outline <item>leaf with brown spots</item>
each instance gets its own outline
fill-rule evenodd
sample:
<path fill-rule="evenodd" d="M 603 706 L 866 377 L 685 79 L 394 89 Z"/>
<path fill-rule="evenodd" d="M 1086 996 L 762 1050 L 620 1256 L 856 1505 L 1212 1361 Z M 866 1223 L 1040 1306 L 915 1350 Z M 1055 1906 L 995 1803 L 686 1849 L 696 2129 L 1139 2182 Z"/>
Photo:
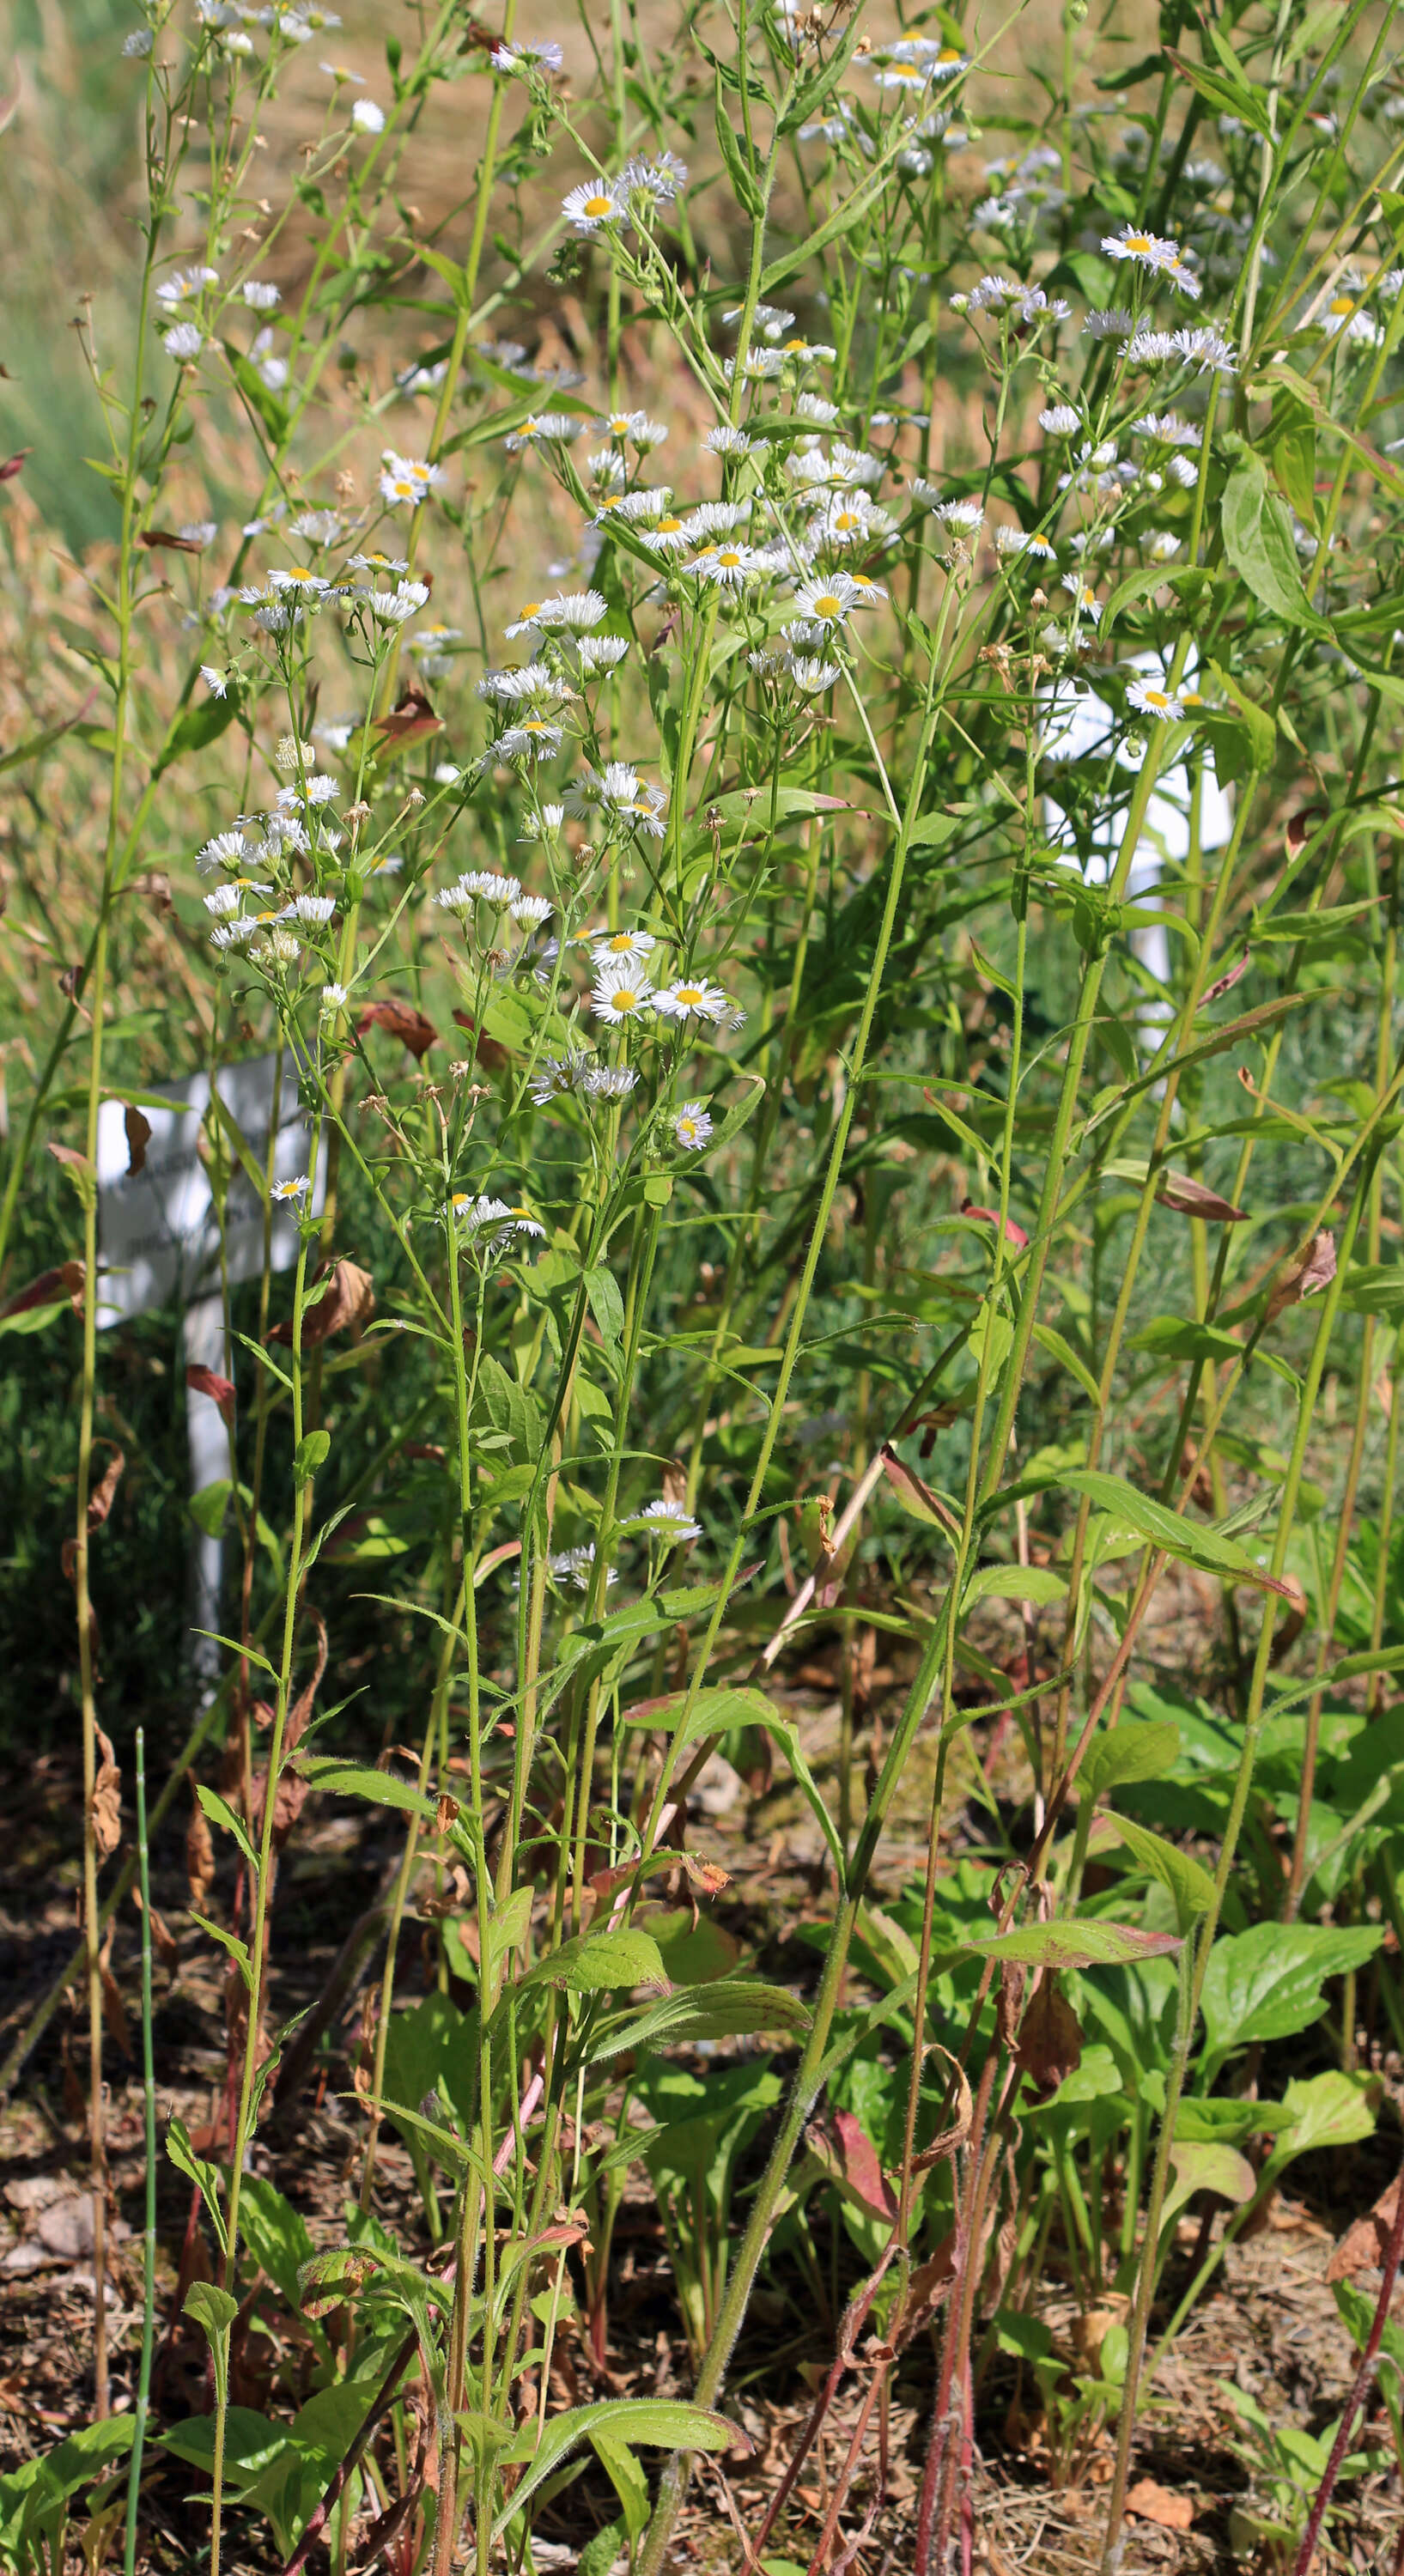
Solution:
<path fill-rule="evenodd" d="M 119 1842 L 121 1833 L 120 1808 L 120 1775 L 112 1742 L 99 1726 L 95 1732 L 102 1759 L 95 1780 L 92 1803 L 92 1823 L 94 1843 L 99 1859 L 107 1857 Z"/>
<path fill-rule="evenodd" d="M 431 1046 L 440 1043 L 437 1031 L 429 1020 L 412 1005 L 392 998 L 381 998 L 366 1005 L 356 1023 L 356 1035 L 362 1038 L 371 1027 L 378 1027 L 398 1039 L 420 1062 Z"/>
<path fill-rule="evenodd" d="M 1210 1005 L 1236 986 L 1247 970 L 1250 960 L 1250 952 L 1245 950 L 1244 955 L 1207 990 L 1200 1005 L 1201 1009 Z"/>
<path fill-rule="evenodd" d="M 1044 1971 L 1022 2017 L 1014 2059 L 1038 2095 L 1052 2092 L 1080 2063 L 1083 2045 L 1082 2028 L 1051 1972 Z"/>
<path fill-rule="evenodd" d="M 138 1176 L 145 1168 L 147 1147 L 153 1131 L 150 1123 L 139 1108 L 128 1103 L 124 1112 L 124 1128 L 128 1149 L 128 1176 Z"/>
<path fill-rule="evenodd" d="M 189 1392 L 202 1394 L 214 1402 L 226 1424 L 232 1426 L 236 1396 L 235 1383 L 202 1363 L 187 1365 L 186 1384 Z"/>

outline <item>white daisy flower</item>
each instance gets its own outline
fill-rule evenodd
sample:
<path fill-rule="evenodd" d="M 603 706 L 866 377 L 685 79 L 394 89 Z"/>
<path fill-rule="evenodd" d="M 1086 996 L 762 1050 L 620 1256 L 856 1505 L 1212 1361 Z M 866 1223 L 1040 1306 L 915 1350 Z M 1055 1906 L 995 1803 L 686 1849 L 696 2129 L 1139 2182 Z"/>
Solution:
<path fill-rule="evenodd" d="M 645 975 L 628 957 L 617 957 L 599 961 L 590 1005 L 595 1014 L 609 1025 L 624 1025 L 636 1016 L 648 1014 L 654 1008 L 655 994 Z"/>
<path fill-rule="evenodd" d="M 366 134 L 377 135 L 383 131 L 385 123 L 384 111 L 372 99 L 357 99 L 352 107 L 351 122 L 356 129 Z"/>
<path fill-rule="evenodd" d="M 584 182 L 572 189 L 562 201 L 562 210 L 578 234 L 584 237 L 592 236 L 604 226 L 623 222 L 627 213 L 627 204 L 617 191 L 616 184 L 602 179 Z"/>
<path fill-rule="evenodd" d="M 673 1133 L 677 1145 L 685 1151 L 700 1151 L 705 1149 L 713 1134 L 713 1122 L 705 1103 L 699 1099 L 682 1103 L 673 1120 Z"/>
<path fill-rule="evenodd" d="M 1178 721 L 1183 717 L 1184 707 L 1181 700 L 1166 690 L 1155 686 L 1143 679 L 1138 679 L 1129 686 L 1127 692 L 1127 705 L 1158 720 Z"/>
<path fill-rule="evenodd" d="M 716 1024 L 726 1017 L 729 1009 L 728 997 L 720 987 L 698 978 L 682 978 L 659 990 L 655 995 L 656 1006 L 665 1016 L 678 1020 L 694 1017 Z"/>
<path fill-rule="evenodd" d="M 270 1196 L 275 1202 L 286 1203 L 300 1201 L 310 1190 L 311 1184 L 309 1175 L 300 1175 L 293 1178 L 276 1180 L 271 1184 Z"/>
<path fill-rule="evenodd" d="M 588 934 L 593 960 L 596 967 L 610 959 L 646 960 L 657 944 L 654 935 L 642 929 L 602 930 Z"/>
<path fill-rule="evenodd" d="M 645 1506 L 632 1525 L 644 1527 L 650 1536 L 670 1546 L 702 1536 L 701 1525 L 680 1505 L 660 1498 Z M 702 1104 L 688 1104 L 689 1108 L 700 1108 Z"/>
<path fill-rule="evenodd" d="M 1179 245 L 1174 240 L 1125 224 L 1119 234 L 1103 236 L 1101 246 L 1106 255 L 1117 262 L 1130 261 L 1153 275 L 1168 277 L 1178 290 L 1197 300 L 1201 292 L 1200 284 L 1187 265 Z"/>
<path fill-rule="evenodd" d="M 851 612 L 859 597 L 856 583 L 846 573 L 837 573 L 809 580 L 798 587 L 795 604 L 802 618 L 826 629 L 841 624 Z"/>

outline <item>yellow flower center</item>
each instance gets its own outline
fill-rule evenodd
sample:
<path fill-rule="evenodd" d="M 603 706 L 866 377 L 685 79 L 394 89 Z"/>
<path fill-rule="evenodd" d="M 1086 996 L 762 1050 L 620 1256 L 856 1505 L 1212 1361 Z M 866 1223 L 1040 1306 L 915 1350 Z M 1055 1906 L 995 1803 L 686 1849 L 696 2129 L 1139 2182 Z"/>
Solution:
<path fill-rule="evenodd" d="M 1149 252 L 1152 247 L 1151 238 L 1145 233 L 1127 233 L 1125 246 L 1130 251 L 1142 254 Z"/>
<path fill-rule="evenodd" d="M 621 1012 L 632 1012 L 637 1006 L 637 997 L 633 991 L 627 988 L 623 988 L 616 991 L 612 998 L 616 1009 Z"/>
<path fill-rule="evenodd" d="M 842 604 L 836 596 L 827 594 L 820 597 L 815 603 L 815 613 L 822 618 L 839 617 L 842 613 Z"/>
<path fill-rule="evenodd" d="M 525 605 L 521 612 L 523 619 L 535 617 L 539 612 L 542 603 L 532 602 Z"/>
<path fill-rule="evenodd" d="M 612 211 L 612 198 L 607 195 L 595 194 L 585 201 L 584 212 L 589 217 L 597 219 L 603 217 Z"/>

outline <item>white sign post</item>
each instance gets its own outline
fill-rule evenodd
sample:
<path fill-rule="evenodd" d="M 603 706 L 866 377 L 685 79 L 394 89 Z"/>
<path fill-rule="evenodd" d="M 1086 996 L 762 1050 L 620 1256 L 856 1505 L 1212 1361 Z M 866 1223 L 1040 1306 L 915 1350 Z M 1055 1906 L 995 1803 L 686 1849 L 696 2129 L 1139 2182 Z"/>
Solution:
<path fill-rule="evenodd" d="M 220 1231 L 208 1174 L 197 1148 L 212 1094 L 209 1077 L 202 1072 L 143 1094 L 150 1131 L 142 1170 L 132 1173 L 123 1102 L 107 1099 L 99 1109 L 97 1159 L 102 1266 L 97 1318 L 100 1329 L 167 1303 L 183 1305 L 183 1362 L 230 1374 L 224 1334 Z M 240 1132 L 254 1166 L 266 1173 L 273 1144 L 272 1179 L 293 1181 L 308 1168 L 309 1128 L 299 1100 L 295 1058 L 269 1054 L 220 1069 L 215 1078 L 219 1101 Z M 264 1255 L 264 1210 L 261 1198 L 231 1148 L 223 1254 L 231 1286 L 261 1273 Z M 190 1488 L 195 1493 L 229 1474 L 228 1432 L 214 1402 L 192 1396 L 187 1407 Z M 190 1573 L 192 1624 L 198 1631 L 218 1629 L 223 1541 L 201 1533 L 192 1554 Z M 298 1253 L 300 1204 L 274 1205 L 270 1255 L 275 1271 L 291 1267 Z M 196 1637 L 194 1664 L 207 1681 L 218 1671 L 218 1650 L 209 1637 Z M 324 1173 L 319 1173 L 313 1212 L 324 1199 Z"/>

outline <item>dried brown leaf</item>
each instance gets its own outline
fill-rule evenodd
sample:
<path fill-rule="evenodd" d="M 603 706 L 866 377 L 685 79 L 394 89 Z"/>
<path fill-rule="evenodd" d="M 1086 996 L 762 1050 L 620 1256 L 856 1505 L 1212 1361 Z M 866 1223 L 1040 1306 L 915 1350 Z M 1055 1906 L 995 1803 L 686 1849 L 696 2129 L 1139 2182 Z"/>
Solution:
<path fill-rule="evenodd" d="M 391 713 L 376 721 L 375 729 L 387 742 L 406 743 L 431 735 L 443 729 L 443 721 L 435 712 L 426 695 L 419 688 L 411 686 L 405 692 Z"/>
<path fill-rule="evenodd" d="M 1250 952 L 1245 950 L 1244 955 L 1207 990 L 1199 1007 L 1204 1009 L 1235 987 L 1247 970 L 1250 960 Z"/>
<path fill-rule="evenodd" d="M 1333 1234 L 1323 1229 L 1300 1249 L 1271 1292 L 1265 1320 L 1270 1323 L 1285 1309 L 1329 1285 L 1336 1273 L 1336 1249 Z"/>
<path fill-rule="evenodd" d="M 128 1149 L 128 1176 L 137 1176 L 144 1170 L 148 1145 L 153 1131 L 150 1123 L 141 1110 L 130 1103 L 124 1110 L 124 1128 Z"/>
<path fill-rule="evenodd" d="M 487 1071 L 500 1071 L 512 1062 L 509 1050 L 478 1030 L 476 1021 L 465 1011 L 455 1008 L 452 1014 L 455 1023 L 475 1040 L 469 1056 Z"/>
<path fill-rule="evenodd" d="M 157 1955 L 167 1964 L 173 1964 L 179 1957 L 178 1943 L 154 1905 L 149 1911 L 152 1946 Z M 144 1911 L 140 1888 L 132 1888 L 132 1901 L 139 1915 Z"/>
<path fill-rule="evenodd" d="M 110 1964 L 115 1922 L 114 1916 L 99 1956 L 99 1965 L 105 2025 L 126 2057 L 132 2057 L 130 2037 L 124 2006 Z"/>
<path fill-rule="evenodd" d="M 954 1537 L 960 1537 L 959 1525 L 954 1515 L 928 1485 L 887 1445 L 882 1452 L 883 1472 L 896 1493 L 922 1517 L 928 1518 Z"/>
<path fill-rule="evenodd" d="M 168 550 L 197 555 L 203 551 L 202 540 L 163 530 L 150 530 L 139 533 L 138 543 L 149 550 Z"/>
<path fill-rule="evenodd" d="M 413 1005 L 390 998 L 382 998 L 366 1005 L 357 1023 L 356 1036 L 363 1037 L 371 1027 L 378 1027 L 400 1040 L 419 1062 L 431 1046 L 440 1043 L 437 1031 L 429 1020 Z"/>
<path fill-rule="evenodd" d="M 339 1259 L 324 1276 L 327 1282 L 322 1296 L 303 1313 L 300 1342 L 304 1351 L 327 1341 L 333 1334 L 348 1328 L 358 1333 L 374 1313 L 375 1300 L 372 1276 L 349 1260 Z M 268 1337 L 269 1341 L 291 1347 L 292 1325 L 290 1318 L 273 1328 Z"/>
<path fill-rule="evenodd" d="M 120 1808 L 120 1773 L 111 1741 L 99 1725 L 95 1732 L 101 1760 L 95 1779 L 92 1803 L 92 1822 L 94 1842 L 99 1859 L 107 1857 L 119 1842 L 121 1833 Z"/>
<path fill-rule="evenodd" d="M 204 1911 L 216 1874 L 216 1867 L 212 1837 L 208 1821 L 199 1803 L 195 1800 L 186 1831 L 185 1854 L 188 1884 L 192 1906 L 198 1911 Z"/>
<path fill-rule="evenodd" d="M 1172 2493 L 1149 2478 L 1142 2478 L 1126 2494 L 1126 2509 L 1131 2514 L 1167 2530 L 1186 2532 L 1193 2528 L 1194 2506 L 1189 2497 Z"/>
<path fill-rule="evenodd" d="M 1391 2183 L 1366 2215 L 1354 2221 L 1336 2245 L 1326 2266 L 1325 2279 L 1330 2285 L 1361 2272 L 1381 2267 L 1398 2212 L 1399 2194 L 1404 2177 L 1398 2177 Z"/>

